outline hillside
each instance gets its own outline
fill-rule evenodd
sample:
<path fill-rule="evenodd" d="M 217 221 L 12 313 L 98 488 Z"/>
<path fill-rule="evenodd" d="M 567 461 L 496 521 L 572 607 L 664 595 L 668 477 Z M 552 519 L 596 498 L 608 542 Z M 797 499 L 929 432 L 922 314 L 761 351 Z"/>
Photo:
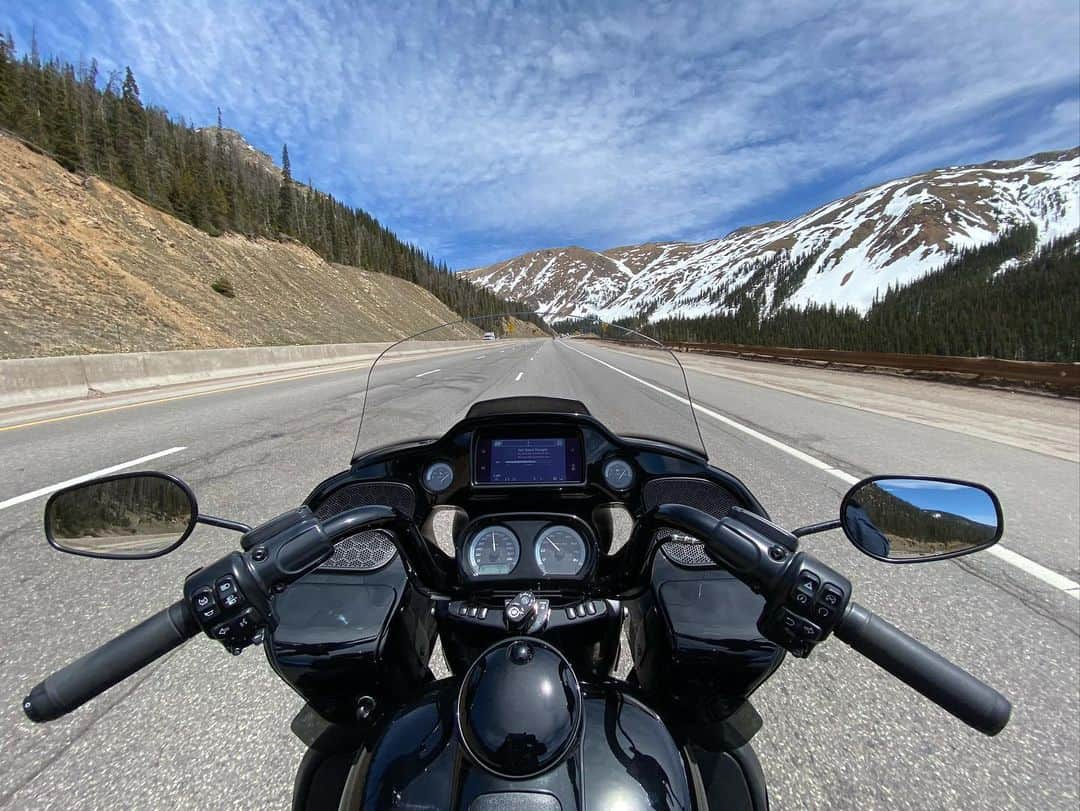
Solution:
<path fill-rule="evenodd" d="M 406 243 L 373 216 L 309 185 L 293 181 L 287 147 L 282 145 L 280 168 L 268 155 L 252 147 L 240 133 L 222 126 L 220 110 L 216 127 L 196 128 L 158 106 L 144 105 L 132 70 L 103 77 L 93 59 L 77 66 L 54 57 L 44 61 L 33 47 L 19 58 L 11 36 L 0 36 L 0 126 L 51 154 L 67 169 L 100 177 L 166 213 L 214 236 L 225 232 L 272 239 L 288 238 L 306 246 L 327 261 L 356 266 L 402 278 L 423 286 L 453 310 L 466 315 L 504 312 L 510 305 L 452 272 L 416 246 Z"/>
<path fill-rule="evenodd" d="M 229 235 L 214 237 L 156 209 L 102 180 L 77 176 L 12 139 L 0 136 L 0 357 L 378 340 L 398 337 L 458 317 L 430 293 L 405 280 L 323 260 L 309 248 L 296 243 Z M 212 290 L 211 284 L 223 277 L 231 282 L 236 295 L 232 299 Z"/>
<path fill-rule="evenodd" d="M 992 243 L 1010 229 L 1030 225 L 1037 229 L 1037 247 L 1080 230 L 1080 148 L 1021 159 L 937 170 L 887 182 L 820 207 L 793 220 L 747 227 L 708 242 L 647 244 L 597 252 L 575 247 L 541 250 L 463 274 L 497 294 L 529 301 L 539 308 L 566 316 L 593 314 L 609 319 L 646 316 L 650 321 L 733 314 L 749 301 L 762 318 L 787 307 L 834 306 L 864 313 L 892 287 L 903 287 L 942 267 L 963 252 Z"/>

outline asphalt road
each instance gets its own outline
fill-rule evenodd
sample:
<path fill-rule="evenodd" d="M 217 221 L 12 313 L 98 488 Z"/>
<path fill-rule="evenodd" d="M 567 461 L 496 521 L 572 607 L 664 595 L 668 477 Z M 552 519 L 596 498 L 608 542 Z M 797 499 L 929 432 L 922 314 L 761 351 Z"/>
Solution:
<path fill-rule="evenodd" d="M 142 562 L 97 561 L 57 554 L 45 544 L 39 523 L 45 496 L 18 498 L 68 479 L 170 450 L 138 467 L 172 471 L 193 485 L 203 511 L 255 524 L 299 503 L 317 482 L 347 466 L 356 436 L 366 373 L 352 370 L 214 391 L 112 411 L 104 401 L 87 413 L 8 415 L 0 430 L 0 537 L 8 587 L 0 605 L 0 681 L 8 687 L 0 709 L 0 808 L 216 808 L 287 807 L 301 746 L 287 728 L 301 701 L 270 672 L 257 649 L 233 659 L 206 639 L 194 641 L 65 719 L 39 727 L 24 720 L 18 702 L 40 678 L 176 599 L 185 574 L 235 545 L 236 535 L 207 527 L 167 558 Z M 1015 704 L 1011 726 L 993 740 L 972 731 L 834 640 L 805 661 L 790 660 L 753 698 L 766 724 L 755 740 L 776 808 L 1075 808 L 1080 800 L 1080 601 L 1009 563 L 984 553 L 952 563 L 891 567 L 861 556 L 838 532 L 806 538 L 806 547 L 851 577 L 860 601 L 1006 693 Z M 1080 481 L 1076 461 L 903 418 L 902 403 L 894 415 L 860 410 L 858 398 L 844 405 L 711 373 L 707 360 L 696 360 L 687 375 L 697 403 L 702 437 L 712 462 L 742 477 L 780 523 L 791 526 L 834 517 L 846 485 L 836 471 L 855 477 L 879 471 L 955 475 L 988 482 L 1001 496 L 1008 522 L 1002 545 L 1075 582 L 1080 566 L 1077 527 Z M 361 444 L 430 431 L 453 418 L 485 387 L 487 396 L 543 392 L 580 397 L 602 418 L 624 429 L 660 424 L 659 434 L 689 436 L 689 407 L 660 390 L 676 385 L 671 369 L 653 360 L 577 342 L 505 341 L 458 354 L 401 361 L 379 378 Z M 910 402 L 931 402 L 944 388 L 907 380 Z M 1033 420 L 1051 403 L 1030 397 Z M 1063 412 L 1080 435 L 1078 411 Z M 983 393 L 971 391 L 972 409 L 979 409 Z"/>

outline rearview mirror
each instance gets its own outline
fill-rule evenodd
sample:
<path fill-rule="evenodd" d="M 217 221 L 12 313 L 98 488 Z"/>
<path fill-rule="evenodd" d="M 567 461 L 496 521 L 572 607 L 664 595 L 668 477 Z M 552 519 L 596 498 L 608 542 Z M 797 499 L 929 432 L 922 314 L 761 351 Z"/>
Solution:
<path fill-rule="evenodd" d="M 56 492 L 48 501 L 45 511 L 45 532 L 49 543 L 59 551 L 99 558 L 136 559 L 157 557 L 173 550 L 190 535 L 198 516 L 197 502 L 189 487 L 180 480 L 162 473 L 151 472 L 121 474 L 77 484 Z"/>
<path fill-rule="evenodd" d="M 1000 504 L 993 492 L 984 486 L 964 481 L 923 477 L 895 477 L 881 476 L 867 479 L 855 485 L 846 495 L 841 506 L 841 524 L 845 533 L 857 548 L 874 558 L 900 563 L 945 559 L 971 553 L 993 545 L 1002 535 L 1004 523 Z"/>

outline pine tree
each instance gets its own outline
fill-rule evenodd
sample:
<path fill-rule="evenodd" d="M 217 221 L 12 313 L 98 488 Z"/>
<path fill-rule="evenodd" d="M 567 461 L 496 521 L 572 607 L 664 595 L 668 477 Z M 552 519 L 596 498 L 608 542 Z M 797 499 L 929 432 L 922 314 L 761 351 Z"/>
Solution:
<path fill-rule="evenodd" d="M 294 234 L 295 214 L 295 200 L 289 155 L 287 145 L 283 145 L 282 156 L 281 183 L 280 182 L 276 222 L 279 232 L 289 235 Z"/>

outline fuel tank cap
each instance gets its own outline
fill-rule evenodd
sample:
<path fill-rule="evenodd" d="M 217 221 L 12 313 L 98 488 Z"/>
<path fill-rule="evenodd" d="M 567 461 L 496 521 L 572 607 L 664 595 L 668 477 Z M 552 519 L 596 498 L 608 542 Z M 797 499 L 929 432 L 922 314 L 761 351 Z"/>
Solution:
<path fill-rule="evenodd" d="M 486 650 L 469 668 L 460 689 L 457 706 L 457 725 L 460 738 L 466 750 L 478 764 L 496 775 L 509 778 L 531 777 L 556 766 L 577 743 L 582 725 L 583 708 L 580 684 L 568 661 L 557 649 L 538 639 L 519 637 L 502 641 Z"/>

